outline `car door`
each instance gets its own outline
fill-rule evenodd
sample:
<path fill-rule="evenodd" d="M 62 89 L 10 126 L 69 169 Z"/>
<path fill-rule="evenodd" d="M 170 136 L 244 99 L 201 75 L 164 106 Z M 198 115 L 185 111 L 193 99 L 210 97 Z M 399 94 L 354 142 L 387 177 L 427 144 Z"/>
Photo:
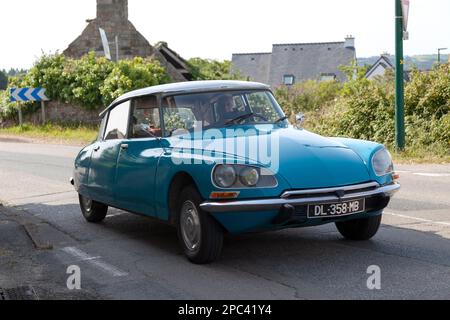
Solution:
<path fill-rule="evenodd" d="M 109 111 L 106 127 L 104 132 L 103 139 L 99 139 L 93 146 L 88 183 L 91 198 L 99 202 L 111 205 L 116 205 L 115 192 L 116 169 L 118 157 L 120 152 L 120 148 L 126 138 L 128 130 L 128 122 L 130 111 L 130 101 L 126 101 L 118 105 Z"/>
<path fill-rule="evenodd" d="M 157 216 L 155 209 L 155 197 L 157 192 L 155 189 L 155 177 L 157 173 L 158 162 L 164 151 L 161 144 L 160 139 L 162 135 L 160 109 L 157 102 L 158 98 L 152 95 L 138 98 L 132 100 L 130 123 L 128 135 L 128 139 L 123 141 L 119 149 L 119 155 L 117 163 L 117 177 L 115 191 L 115 197 L 120 203 L 120 207 L 130 211 L 150 216 Z"/>

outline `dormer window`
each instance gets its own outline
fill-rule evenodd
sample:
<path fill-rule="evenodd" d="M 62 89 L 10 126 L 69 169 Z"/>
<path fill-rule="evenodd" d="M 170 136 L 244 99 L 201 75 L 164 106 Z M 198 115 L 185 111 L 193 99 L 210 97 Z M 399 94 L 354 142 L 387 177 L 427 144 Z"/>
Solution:
<path fill-rule="evenodd" d="M 283 84 L 286 85 L 294 85 L 295 83 L 295 76 L 293 75 L 284 75 L 283 78 Z"/>
<path fill-rule="evenodd" d="M 322 73 L 321 76 L 320 80 L 323 82 L 326 81 L 335 81 L 337 77 L 336 74 L 332 73 Z"/>

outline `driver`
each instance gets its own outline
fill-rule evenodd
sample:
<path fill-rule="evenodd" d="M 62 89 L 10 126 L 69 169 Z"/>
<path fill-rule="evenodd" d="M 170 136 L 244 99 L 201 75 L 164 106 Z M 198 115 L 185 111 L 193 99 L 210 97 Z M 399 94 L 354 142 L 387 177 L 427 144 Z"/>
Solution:
<path fill-rule="evenodd" d="M 242 113 L 244 112 L 239 111 L 236 106 L 232 95 L 228 94 L 225 94 L 220 97 L 217 102 L 218 107 L 218 111 L 220 119 L 222 122 L 226 122 L 230 120 L 234 119 L 244 114 Z"/>

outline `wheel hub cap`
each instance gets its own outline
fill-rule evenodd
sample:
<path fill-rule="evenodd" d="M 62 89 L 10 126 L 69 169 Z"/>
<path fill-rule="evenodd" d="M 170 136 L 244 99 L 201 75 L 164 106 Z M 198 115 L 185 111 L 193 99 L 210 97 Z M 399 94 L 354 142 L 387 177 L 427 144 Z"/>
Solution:
<path fill-rule="evenodd" d="M 200 244 L 201 236 L 201 230 L 199 214 L 195 204 L 188 200 L 183 206 L 181 212 L 180 222 L 181 232 L 183 240 L 187 247 L 190 251 L 194 251 L 198 249 Z"/>

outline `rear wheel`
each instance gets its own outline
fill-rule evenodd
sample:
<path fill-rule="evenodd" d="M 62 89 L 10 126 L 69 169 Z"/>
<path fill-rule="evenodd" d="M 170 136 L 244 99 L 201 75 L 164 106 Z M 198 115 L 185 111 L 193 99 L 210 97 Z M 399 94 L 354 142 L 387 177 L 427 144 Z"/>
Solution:
<path fill-rule="evenodd" d="M 222 227 L 207 213 L 201 210 L 199 206 L 202 201 L 201 197 L 195 187 L 189 186 L 182 191 L 180 199 L 178 222 L 178 235 L 180 243 L 187 258 L 192 262 L 198 264 L 205 264 L 210 263 L 218 259 L 222 251 L 224 233 Z"/>
<path fill-rule="evenodd" d="M 371 217 L 363 219 L 352 220 L 344 222 L 340 222 L 336 223 L 337 228 L 341 235 L 350 240 L 361 241 L 369 240 L 375 236 L 380 228 L 382 219 L 382 214 L 377 216 Z"/>
<path fill-rule="evenodd" d="M 105 205 L 92 200 L 84 196 L 80 195 L 79 196 L 80 207 L 83 215 L 86 220 L 91 223 L 98 223 L 104 220 L 107 214 L 108 210 L 108 206 Z"/>

